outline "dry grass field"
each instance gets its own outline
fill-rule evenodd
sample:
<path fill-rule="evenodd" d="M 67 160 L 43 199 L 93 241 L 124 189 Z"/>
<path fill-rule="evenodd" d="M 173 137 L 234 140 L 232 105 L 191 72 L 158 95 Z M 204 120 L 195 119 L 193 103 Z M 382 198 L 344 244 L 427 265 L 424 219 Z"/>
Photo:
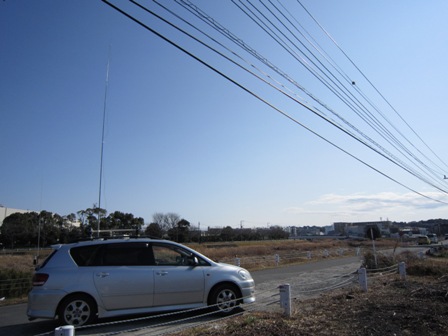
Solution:
<path fill-rule="evenodd" d="M 241 242 L 219 243 L 206 243 L 200 244 L 196 243 L 186 244 L 190 247 L 214 260 L 221 261 L 233 261 L 234 257 L 247 258 L 252 258 L 273 256 L 277 254 L 281 256 L 302 255 L 309 251 L 316 257 L 320 256 L 324 250 L 329 250 L 334 255 L 336 250 L 343 249 L 345 254 L 353 255 L 356 248 L 370 249 L 372 245 L 370 241 L 356 241 L 329 239 L 323 239 L 321 240 L 294 240 Z M 36 251 L 26 251 L 19 254 L 15 253 L 0 253 L 0 271 L 4 270 L 13 269 L 17 271 L 32 272 L 34 268 L 33 262 Z M 386 239 L 375 242 L 377 249 L 392 248 L 396 245 L 396 241 Z M 40 251 L 40 262 L 42 262 L 51 251 L 50 249 L 45 249 Z"/>
<path fill-rule="evenodd" d="M 294 302 L 294 313 L 291 318 L 287 318 L 278 313 L 254 312 L 217 323 L 186 330 L 175 335 L 181 336 L 276 335 L 382 335 L 448 335 L 448 251 L 443 251 L 437 255 L 421 259 L 410 253 L 397 256 L 393 261 L 406 260 L 408 277 L 406 281 L 393 277 L 370 283 L 368 292 L 364 292 L 357 288 L 340 289 L 325 293 L 316 298 Z M 272 260 L 273 255 L 278 254 L 282 264 L 308 262 L 304 253 L 311 252 L 314 258 L 353 256 L 356 249 L 360 248 L 367 262 L 371 262 L 372 254 L 371 241 L 327 240 L 310 241 L 280 241 L 189 244 L 191 247 L 215 260 L 227 262 L 233 262 L 236 257 L 242 258 L 242 266 L 252 270 L 270 266 L 269 262 L 256 263 L 249 260 Z M 8 276 L 32 277 L 34 253 L 30 252 L 19 255 L 0 254 L 0 280 L 8 279 Z M 385 239 L 376 241 L 376 249 L 393 248 L 397 246 L 395 241 Z M 8 299 L 0 301 L 1 305 L 25 302 L 26 296 Z M 385 257 L 380 257 L 379 263 L 386 266 L 392 262 Z M 326 250 L 331 252 L 326 257 L 321 252 Z M 51 251 L 43 251 L 41 261 L 43 257 Z M 341 255 L 335 251 L 345 251 Z"/>
<path fill-rule="evenodd" d="M 237 257 L 247 260 L 251 258 L 271 258 L 278 253 L 282 263 L 296 263 L 308 260 L 306 253 L 311 252 L 312 258 L 319 258 L 324 257 L 323 251 L 329 251 L 328 257 L 354 255 L 357 248 L 361 248 L 361 250 L 371 249 L 372 245 L 370 241 L 360 241 L 329 239 L 324 239 L 320 240 L 293 240 L 241 242 L 201 244 L 188 244 L 192 248 L 214 260 L 222 262 L 231 262 Z M 377 249 L 394 248 L 397 244 L 396 240 L 385 239 L 374 242 Z M 250 270 L 259 269 L 268 266 L 269 268 L 269 263 L 259 264 L 242 264 L 242 266 Z"/>
<path fill-rule="evenodd" d="M 305 240 L 293 240 L 242 242 L 187 244 L 192 248 L 214 260 L 234 264 L 237 257 L 241 259 L 241 266 L 251 270 L 273 267 L 277 266 L 274 256 L 278 254 L 281 265 L 306 262 L 311 261 L 306 252 L 311 252 L 312 259 L 339 257 L 348 255 L 353 256 L 356 248 L 371 249 L 371 243 L 367 241 L 354 241 L 329 239 L 311 241 Z M 30 288 L 31 278 L 35 267 L 33 263 L 36 251 L 22 251 L 18 252 L 4 251 L 0 253 L 0 298 L 6 297 L 5 300 L 0 301 L 0 305 L 26 301 L 26 294 Z M 376 242 L 377 248 L 392 248 L 396 242 L 384 239 Z M 40 253 L 39 262 L 43 262 L 46 256 L 51 253 L 51 249 L 42 249 Z M 330 251 L 325 256 L 322 251 Z"/>

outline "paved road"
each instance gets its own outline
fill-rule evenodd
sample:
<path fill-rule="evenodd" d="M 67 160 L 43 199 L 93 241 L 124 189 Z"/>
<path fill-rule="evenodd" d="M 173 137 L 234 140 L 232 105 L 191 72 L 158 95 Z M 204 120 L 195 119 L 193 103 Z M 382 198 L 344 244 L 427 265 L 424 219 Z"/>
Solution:
<path fill-rule="evenodd" d="M 8 306 L 0 307 L 0 335 L 17 336 L 35 335 L 41 333 L 47 332 L 56 328 L 55 321 L 41 320 L 37 320 L 30 323 L 27 318 L 26 312 L 27 304 L 20 304 Z"/>
<path fill-rule="evenodd" d="M 276 281 L 282 283 L 291 279 L 306 272 L 312 272 L 325 269 L 336 267 L 342 267 L 345 265 L 350 265 L 355 264 L 359 267 L 361 264 L 360 257 L 345 257 L 347 258 L 333 259 L 326 259 L 318 261 L 295 265 L 286 267 L 278 268 L 273 268 L 265 270 L 251 272 L 257 286 L 264 283 L 269 282 Z"/>

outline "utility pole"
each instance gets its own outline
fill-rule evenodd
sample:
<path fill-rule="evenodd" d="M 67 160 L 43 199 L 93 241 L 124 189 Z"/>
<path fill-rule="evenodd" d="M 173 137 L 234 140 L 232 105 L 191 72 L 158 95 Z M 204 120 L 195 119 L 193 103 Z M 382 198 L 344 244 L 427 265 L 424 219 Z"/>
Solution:
<path fill-rule="evenodd" d="M 101 142 L 100 163 L 99 185 L 98 208 L 98 216 L 97 233 L 97 237 L 100 237 L 101 205 L 102 186 L 103 164 L 104 142 L 105 128 L 106 108 L 109 79 L 110 55 L 110 46 L 109 49 L 109 53 L 106 72 L 105 90 L 103 108 L 102 132 Z"/>

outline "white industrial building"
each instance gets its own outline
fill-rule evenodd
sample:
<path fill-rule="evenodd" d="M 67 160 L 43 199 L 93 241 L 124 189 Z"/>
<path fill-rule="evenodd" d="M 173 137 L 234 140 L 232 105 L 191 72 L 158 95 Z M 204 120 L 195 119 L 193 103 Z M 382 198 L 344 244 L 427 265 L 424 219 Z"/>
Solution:
<path fill-rule="evenodd" d="M 0 227 L 3 223 L 4 219 L 12 214 L 17 213 L 24 213 L 33 212 L 33 210 L 27 210 L 11 208 L 8 208 L 2 205 L 0 205 Z"/>

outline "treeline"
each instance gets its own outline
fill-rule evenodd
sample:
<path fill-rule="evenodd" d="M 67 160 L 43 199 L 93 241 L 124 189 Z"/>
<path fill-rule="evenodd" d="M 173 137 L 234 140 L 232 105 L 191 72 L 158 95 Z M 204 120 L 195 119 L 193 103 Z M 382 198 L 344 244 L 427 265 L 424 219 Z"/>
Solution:
<path fill-rule="evenodd" d="M 148 225 L 145 231 L 145 235 L 155 238 L 160 238 L 169 239 L 178 242 L 194 242 L 198 243 L 205 242 L 220 242 L 243 241 L 275 240 L 288 239 L 289 233 L 279 226 L 272 226 L 268 228 L 254 228 L 256 229 L 240 228 L 235 229 L 229 226 L 222 228 L 209 228 L 206 230 L 200 230 L 200 228 L 192 225 L 186 220 L 180 218 L 177 214 L 173 213 L 164 214 L 160 213 L 154 214 L 152 223 Z"/>
<path fill-rule="evenodd" d="M 116 211 L 108 214 L 105 209 L 93 207 L 64 216 L 47 211 L 23 213 L 14 213 L 4 219 L 3 224 L 0 228 L 0 244 L 5 248 L 28 248 L 45 247 L 60 243 L 67 243 L 84 239 L 124 235 L 139 236 L 167 239 L 181 243 L 196 242 L 245 241 L 287 239 L 289 235 L 281 226 L 272 226 L 268 228 L 246 229 L 235 229 L 229 226 L 222 228 L 210 228 L 201 231 L 198 227 L 191 225 L 189 221 L 182 218 L 176 213 L 155 213 L 150 224 L 145 226 L 143 217 L 134 217 L 133 214 Z"/>
<path fill-rule="evenodd" d="M 133 230 L 139 233 L 144 224 L 143 218 L 118 211 L 108 214 L 105 209 L 95 208 L 89 208 L 64 216 L 47 211 L 22 213 L 14 213 L 5 218 L 0 229 L 0 243 L 6 248 L 10 248 L 47 246 L 60 243 L 66 243 L 78 240 L 92 237 L 94 232 L 97 228 L 99 218 L 101 230 L 125 229 Z"/>

